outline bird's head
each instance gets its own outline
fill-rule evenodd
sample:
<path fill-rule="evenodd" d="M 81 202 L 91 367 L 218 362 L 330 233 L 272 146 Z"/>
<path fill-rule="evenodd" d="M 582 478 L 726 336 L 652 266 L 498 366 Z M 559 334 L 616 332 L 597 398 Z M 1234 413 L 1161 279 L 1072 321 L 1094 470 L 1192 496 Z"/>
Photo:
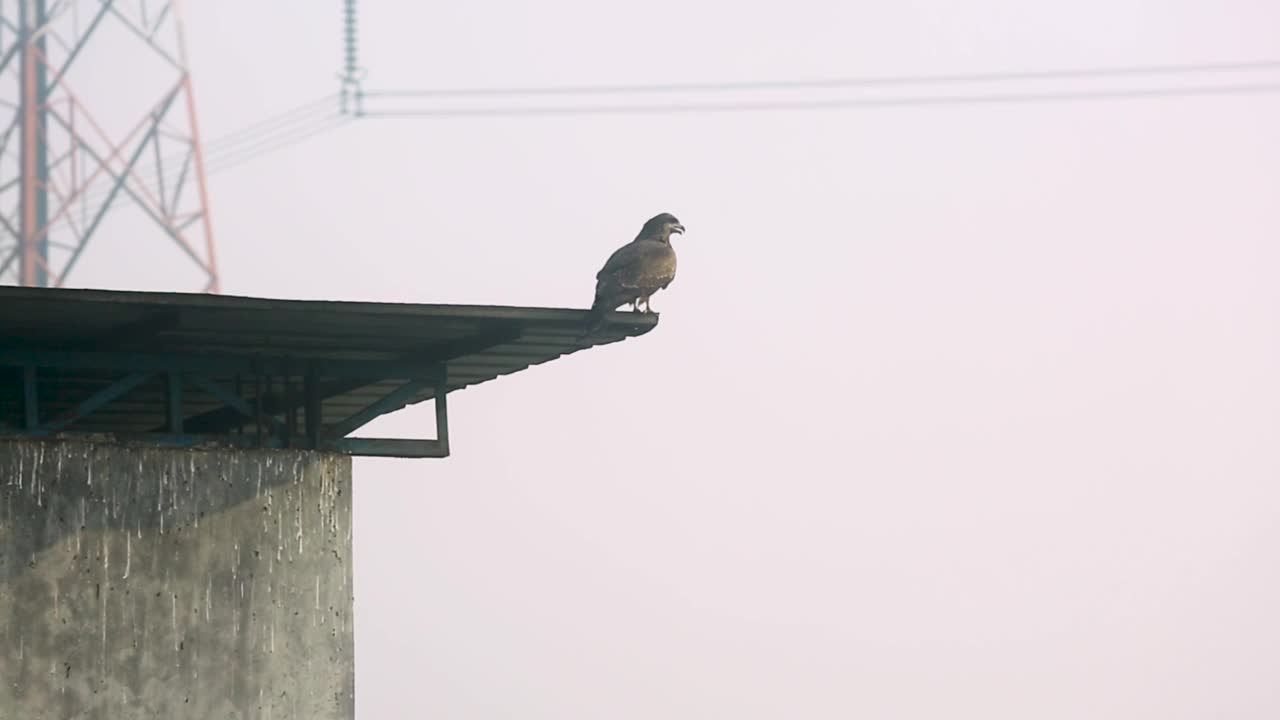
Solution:
<path fill-rule="evenodd" d="M 675 216 L 669 213 L 662 213 L 647 221 L 640 232 L 638 237 L 643 238 L 647 237 L 668 240 L 672 234 L 684 233 L 685 229 Z"/>

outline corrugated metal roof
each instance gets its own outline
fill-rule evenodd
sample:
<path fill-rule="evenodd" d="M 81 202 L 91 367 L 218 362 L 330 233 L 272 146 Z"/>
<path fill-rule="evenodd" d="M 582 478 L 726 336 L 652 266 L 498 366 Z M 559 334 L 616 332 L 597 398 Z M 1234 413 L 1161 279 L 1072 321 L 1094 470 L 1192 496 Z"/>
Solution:
<path fill-rule="evenodd" d="M 657 316 L 612 312 L 599 332 L 580 338 L 587 311 L 566 309 L 283 300 L 217 295 L 0 287 L 0 352 L 51 351 L 269 359 L 296 363 L 297 373 L 276 373 L 276 393 L 301 381 L 307 363 L 346 362 L 350 364 L 399 362 L 446 367 L 449 392 L 500 377 L 581 350 L 643 334 L 657 325 Z M 144 432 L 164 425 L 165 378 L 155 377 L 74 424 L 77 431 Z M 42 413 L 55 415 L 68 411 L 120 377 L 117 371 L 66 366 L 41 370 Z M 321 406 L 324 418 L 342 418 L 370 405 L 403 383 L 402 378 L 386 377 L 337 387 L 331 378 Z M 226 431 L 227 406 L 216 398 L 194 390 L 184 395 L 183 416 L 194 431 Z M 22 383 L 12 381 L 16 370 L 10 366 L 8 379 L 0 373 L 0 426 L 21 427 Z M 256 393 L 237 372 L 209 375 L 251 403 Z M 410 404 L 430 399 L 435 390 L 427 387 L 411 396 Z M 242 430 L 244 416 L 230 413 Z"/>

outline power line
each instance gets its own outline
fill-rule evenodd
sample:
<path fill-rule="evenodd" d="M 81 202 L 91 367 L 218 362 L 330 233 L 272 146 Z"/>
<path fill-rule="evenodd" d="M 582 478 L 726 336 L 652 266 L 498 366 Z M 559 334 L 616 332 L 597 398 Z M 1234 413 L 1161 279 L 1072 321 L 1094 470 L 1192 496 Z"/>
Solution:
<path fill-rule="evenodd" d="M 335 114 L 326 118 L 321 122 L 286 135 L 277 137 L 258 145 L 245 148 L 234 154 L 227 154 L 210 161 L 209 174 L 221 172 L 249 161 L 297 144 L 318 135 L 340 127 L 353 121 L 351 115 Z"/>
<path fill-rule="evenodd" d="M 240 154 L 248 149 L 258 147 L 270 147 L 277 139 L 291 136 L 297 133 L 310 131 L 316 127 L 324 125 L 341 116 L 337 111 L 331 109 L 328 113 L 309 118 L 303 121 L 283 125 L 245 137 L 238 142 L 221 147 L 210 153 L 206 153 L 206 162 L 215 162 L 227 156 Z"/>
<path fill-rule="evenodd" d="M 814 99 L 789 101 L 660 103 L 650 104 L 586 105 L 503 107 L 455 107 L 411 109 L 367 110 L 366 116 L 372 118 L 421 118 L 641 114 L 650 115 L 743 112 L 847 110 L 904 107 L 1016 104 L 1208 96 L 1255 95 L 1280 92 L 1280 83 L 1245 85 L 1219 85 L 1146 88 L 1137 89 L 954 95 L 877 98 Z"/>
<path fill-rule="evenodd" d="M 1257 72 L 1280 70 L 1280 60 L 1250 62 L 1129 66 L 1013 72 L 832 78 L 803 80 L 646 84 L 608 84 L 565 86 L 522 86 L 479 88 L 399 89 L 366 91 L 365 98 L 463 98 L 467 97 L 662 94 L 807 90 L 902 86 L 965 84 L 1045 80 L 1097 79 L 1115 77 L 1160 76 Z"/>
<path fill-rule="evenodd" d="M 340 114 L 336 109 L 338 95 L 331 94 L 253 123 L 205 144 L 206 173 L 211 174 L 227 170 L 259 157 L 296 144 L 344 124 L 352 118 Z M 174 169 L 162 173 L 165 187 L 169 187 L 190 170 L 183 167 L 190 154 L 186 152 L 134 168 L 132 175 L 153 180 L 161 167 Z M 105 188 L 80 201 L 96 205 L 104 201 L 112 192 L 111 188 Z M 126 193 L 119 193 L 113 202 L 111 209 L 117 209 L 133 203 L 132 198 Z M 58 223 L 68 221 L 64 216 Z"/>
<path fill-rule="evenodd" d="M 219 137 L 205 144 L 206 151 L 212 152 L 223 146 L 239 142 L 244 138 L 250 138 L 278 126 L 302 120 L 321 114 L 331 113 L 337 105 L 338 94 L 330 94 L 263 119 Z"/>
<path fill-rule="evenodd" d="M 636 114 L 648 115 L 745 112 L 848 110 L 903 107 L 983 105 L 1205 96 L 1254 95 L 1280 92 L 1280 83 L 1257 83 L 1098 90 L 1079 90 L 913 96 L 890 98 L 812 98 L 781 100 L 549 105 L 494 107 L 459 107 L 368 109 L 364 116 L 376 118 L 437 118 Z M 1280 69 L 1280 61 L 1121 67 L 1000 73 L 871 77 L 815 80 L 707 83 L 399 90 L 368 92 L 363 96 L 371 100 L 398 98 L 433 98 L 638 95 L 832 89 L 1043 80 L 1094 79 L 1108 77 L 1160 76 L 1254 72 Z M 221 172 L 340 127 L 358 117 L 338 110 L 341 94 L 329 94 L 243 127 L 205 144 L 208 173 Z M 186 158 L 186 153 L 134 169 L 142 177 L 155 174 L 159 167 L 179 167 Z M 175 181 L 184 171 L 165 172 L 166 182 Z M 130 197 L 118 195 L 116 207 L 129 203 Z M 91 200 L 103 201 L 110 191 L 105 189 Z"/>
<path fill-rule="evenodd" d="M 219 137 L 204 144 L 205 162 L 209 163 L 224 156 L 234 154 L 256 144 L 261 144 L 264 139 L 289 133 L 303 127 L 312 128 L 327 121 L 335 112 L 337 94 L 330 94 L 263 119 Z M 160 168 L 179 168 L 189 156 L 187 151 L 134 167 L 133 174 L 142 177 L 154 177 Z M 89 200 L 95 203 L 105 199 L 111 190 L 105 189 L 89 196 Z M 176 179 L 182 170 L 163 173 L 169 182 Z"/>

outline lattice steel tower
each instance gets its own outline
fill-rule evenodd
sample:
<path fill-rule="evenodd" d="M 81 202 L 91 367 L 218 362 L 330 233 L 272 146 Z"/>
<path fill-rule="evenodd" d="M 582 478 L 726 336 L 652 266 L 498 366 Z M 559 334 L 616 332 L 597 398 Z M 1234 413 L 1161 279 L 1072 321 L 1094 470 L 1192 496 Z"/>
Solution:
<path fill-rule="evenodd" d="M 179 256 L 164 258 L 164 248 L 176 246 L 196 268 L 197 283 L 206 293 L 219 290 L 203 158 L 177 0 L 0 0 L 0 282 L 34 286 L 63 286 L 106 219 L 112 222 L 112 236 L 100 239 L 115 262 L 154 267 L 159 273 L 183 263 Z M 115 231 L 118 216 L 128 231 Z"/>

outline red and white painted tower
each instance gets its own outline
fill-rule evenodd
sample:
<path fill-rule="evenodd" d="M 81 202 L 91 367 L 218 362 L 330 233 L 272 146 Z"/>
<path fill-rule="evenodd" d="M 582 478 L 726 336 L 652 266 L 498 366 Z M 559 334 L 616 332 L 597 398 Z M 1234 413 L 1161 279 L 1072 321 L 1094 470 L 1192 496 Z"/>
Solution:
<path fill-rule="evenodd" d="M 0 0 L 0 284 L 62 287 L 114 209 L 128 208 L 144 220 L 132 222 L 127 237 L 110 237 L 113 256 L 122 251 L 128 262 L 172 263 L 155 255 L 175 247 L 196 268 L 199 290 L 217 293 L 219 286 L 203 158 L 177 0 Z"/>

